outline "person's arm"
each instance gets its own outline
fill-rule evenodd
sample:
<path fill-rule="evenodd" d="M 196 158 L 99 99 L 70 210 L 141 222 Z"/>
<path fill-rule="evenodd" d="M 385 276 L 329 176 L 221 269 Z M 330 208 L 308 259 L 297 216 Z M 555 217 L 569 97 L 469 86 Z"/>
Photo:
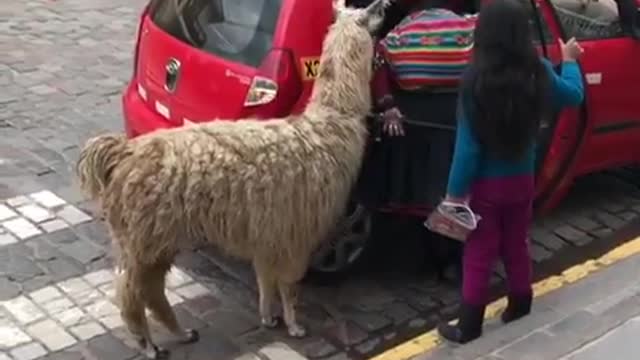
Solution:
<path fill-rule="evenodd" d="M 457 113 L 458 121 L 452 165 L 450 170 L 447 189 L 447 198 L 458 200 L 463 199 L 468 197 L 472 183 L 476 177 L 481 155 L 481 148 L 473 133 L 470 121 L 467 117 L 463 101 L 459 101 Z"/>
<path fill-rule="evenodd" d="M 395 106 L 392 95 L 391 88 L 391 77 L 389 65 L 386 63 L 384 55 L 384 49 L 380 42 L 375 47 L 375 64 L 372 82 L 372 92 L 375 105 L 380 111 L 385 111 Z"/>
<path fill-rule="evenodd" d="M 548 60 L 544 59 L 542 61 L 549 75 L 550 80 L 552 100 L 558 107 L 577 106 L 581 104 L 584 98 L 584 89 L 582 77 L 578 64 L 574 61 L 563 61 L 561 67 L 562 65 L 561 75 L 559 75 L 554 71 L 553 66 Z"/>

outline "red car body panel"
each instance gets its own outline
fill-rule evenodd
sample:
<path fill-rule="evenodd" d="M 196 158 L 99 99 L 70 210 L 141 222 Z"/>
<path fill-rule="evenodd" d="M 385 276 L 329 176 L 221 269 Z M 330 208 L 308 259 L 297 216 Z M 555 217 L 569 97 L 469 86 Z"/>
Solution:
<path fill-rule="evenodd" d="M 248 117 L 269 118 L 300 112 L 308 100 L 316 73 L 323 39 L 333 16 L 331 0 L 313 1 L 283 0 L 277 25 L 273 37 L 272 50 L 258 67 L 252 67 L 218 57 L 193 47 L 173 37 L 155 25 L 146 12 L 142 15 L 136 48 L 136 62 L 134 75 L 123 96 L 126 132 L 132 137 L 147 133 L 155 129 L 182 126 L 185 121 L 200 122 L 222 119 L 231 120 Z M 637 163 L 640 158 L 640 94 L 637 87 L 640 82 L 640 40 L 624 37 L 580 42 L 586 51 L 580 63 L 585 78 L 586 100 L 581 108 L 565 110 L 558 118 L 552 138 L 537 178 L 537 206 L 540 211 L 545 212 L 555 207 L 567 192 L 576 177 L 597 171 Z M 557 40 L 565 37 L 549 0 L 536 0 L 542 21 L 546 24 L 552 38 L 540 50 L 557 64 L 561 60 Z M 276 98 L 267 104 L 256 106 L 244 106 L 245 99 L 255 76 L 263 76 L 276 80 L 279 86 Z M 164 88 L 167 59 L 174 59 L 182 64 L 179 83 L 172 93 Z M 389 206 L 386 210 L 424 216 L 428 209 L 407 208 L 400 206 Z"/>

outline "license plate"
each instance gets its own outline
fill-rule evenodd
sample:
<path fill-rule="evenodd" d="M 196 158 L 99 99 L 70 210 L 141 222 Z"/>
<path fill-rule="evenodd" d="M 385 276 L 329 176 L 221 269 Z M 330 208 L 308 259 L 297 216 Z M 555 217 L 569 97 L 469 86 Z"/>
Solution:
<path fill-rule="evenodd" d="M 169 108 L 160 102 L 156 100 L 155 104 L 155 108 L 157 112 L 167 119 L 170 119 L 170 113 Z"/>

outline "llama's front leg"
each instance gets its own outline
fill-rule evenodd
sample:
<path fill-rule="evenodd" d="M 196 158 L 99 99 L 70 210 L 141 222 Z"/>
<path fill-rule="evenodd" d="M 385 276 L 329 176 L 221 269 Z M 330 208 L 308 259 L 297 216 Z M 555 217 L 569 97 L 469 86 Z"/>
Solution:
<path fill-rule="evenodd" d="M 297 322 L 296 317 L 296 312 L 295 308 L 297 300 L 296 291 L 296 283 L 280 282 L 278 283 L 283 310 L 284 320 L 288 330 L 288 334 L 292 337 L 300 338 L 306 336 L 306 329 Z"/>
<path fill-rule="evenodd" d="M 262 326 L 269 328 L 274 328 L 278 326 L 278 319 L 272 314 L 273 301 L 276 289 L 276 283 L 265 268 L 261 266 L 256 262 L 254 262 L 254 266 L 255 270 L 259 293 L 259 309 Z"/>

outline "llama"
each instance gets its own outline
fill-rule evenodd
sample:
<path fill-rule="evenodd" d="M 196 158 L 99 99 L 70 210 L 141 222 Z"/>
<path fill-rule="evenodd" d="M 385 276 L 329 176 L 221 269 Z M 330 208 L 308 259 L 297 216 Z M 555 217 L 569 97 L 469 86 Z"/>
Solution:
<path fill-rule="evenodd" d="M 365 9 L 347 8 L 341 0 L 334 3 L 335 19 L 323 43 L 322 62 L 308 105 L 302 114 L 271 120 L 218 121 L 159 131 L 130 140 L 120 134 L 104 134 L 88 140 L 80 155 L 76 170 L 83 191 L 100 205 L 114 242 L 119 250 L 118 263 L 122 270 L 116 285 L 116 295 L 124 322 L 148 358 L 166 357 L 169 353 L 152 342 L 145 314 L 146 309 L 184 343 L 198 341 L 198 332 L 180 327 L 165 295 L 165 278 L 179 250 L 199 245 L 204 240 L 231 256 L 251 262 L 254 268 L 259 292 L 259 310 L 262 324 L 268 328 L 278 324 L 270 310 L 277 291 L 282 304 L 284 320 L 290 337 L 303 337 L 307 330 L 296 321 L 295 304 L 295 288 L 307 270 L 312 252 L 328 237 L 342 215 L 359 171 L 368 135 L 365 120 L 371 106 L 369 85 L 372 75 L 373 39 L 371 34 L 381 25 L 384 10 L 389 0 L 377 0 Z"/>

